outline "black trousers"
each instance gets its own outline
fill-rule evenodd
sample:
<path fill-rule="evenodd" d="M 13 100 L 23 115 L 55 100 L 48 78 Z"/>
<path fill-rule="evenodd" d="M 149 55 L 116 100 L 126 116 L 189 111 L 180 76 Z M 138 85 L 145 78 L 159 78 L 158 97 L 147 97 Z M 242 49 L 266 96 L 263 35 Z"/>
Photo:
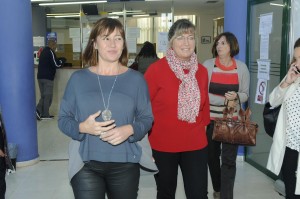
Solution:
<path fill-rule="evenodd" d="M 159 173 L 155 175 L 155 177 L 157 188 L 157 199 L 175 199 L 176 188 L 177 186 L 178 166 L 180 166 L 182 173 L 186 198 L 189 199 L 207 199 L 207 180 L 208 176 L 207 171 L 207 148 L 201 150 L 182 152 L 174 153 L 164 152 L 160 152 L 153 149 L 153 156 L 155 160 L 157 166 L 159 170 Z"/>
<path fill-rule="evenodd" d="M 72 178 L 71 183 L 74 193 L 75 199 L 105 199 L 105 194 L 107 194 L 108 199 L 137 199 L 139 180 L 140 175 L 139 164 L 135 163 L 106 163 L 95 161 L 91 161 L 86 163 L 82 169 Z"/>
<path fill-rule="evenodd" d="M 285 153 L 282 166 L 282 174 L 283 180 L 285 185 L 286 199 L 300 199 L 300 195 L 295 195 L 296 181 L 296 177 L 297 165 L 299 153 L 298 151 L 290 149 L 291 148 L 286 147 Z"/>
<path fill-rule="evenodd" d="M 207 128 L 208 150 L 208 164 L 210 172 L 213 188 L 217 192 L 221 192 L 221 199 L 232 199 L 233 195 L 234 185 L 236 173 L 236 161 L 238 149 L 238 145 L 228 144 L 219 142 L 212 140 L 213 129 L 214 125 L 214 121 L 211 121 Z M 220 159 L 221 154 L 221 160 L 222 164 L 221 166 Z"/>
<path fill-rule="evenodd" d="M 4 157 L 0 157 L 0 199 L 4 199 L 5 198 L 6 186 L 5 178 L 6 172 L 6 168 L 5 159 Z"/>

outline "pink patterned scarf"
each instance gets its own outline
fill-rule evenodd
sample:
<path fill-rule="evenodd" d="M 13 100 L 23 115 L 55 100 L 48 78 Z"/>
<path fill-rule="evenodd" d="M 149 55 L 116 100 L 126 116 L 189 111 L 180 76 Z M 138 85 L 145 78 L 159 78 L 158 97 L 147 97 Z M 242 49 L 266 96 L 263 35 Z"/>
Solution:
<path fill-rule="evenodd" d="M 197 117 L 199 113 L 200 103 L 201 98 L 200 91 L 197 80 L 195 74 L 198 69 L 198 64 L 197 57 L 195 53 L 192 54 L 189 61 L 185 61 L 179 60 L 176 56 L 174 51 L 170 48 L 171 49 L 167 49 L 166 58 L 171 69 L 175 74 L 178 79 L 181 80 L 181 84 L 179 85 L 178 98 L 178 119 L 184 121 L 191 123 L 195 123 Z M 186 75 L 184 69 L 190 70 Z"/>

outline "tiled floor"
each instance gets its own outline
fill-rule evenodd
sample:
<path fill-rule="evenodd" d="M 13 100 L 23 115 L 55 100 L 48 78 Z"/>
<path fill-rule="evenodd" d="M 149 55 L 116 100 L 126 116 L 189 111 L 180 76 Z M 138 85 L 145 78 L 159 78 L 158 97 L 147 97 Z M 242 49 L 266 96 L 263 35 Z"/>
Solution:
<path fill-rule="evenodd" d="M 73 199 L 73 193 L 68 181 L 67 170 L 67 150 L 69 138 L 63 135 L 58 129 L 56 120 L 50 120 L 38 122 L 38 140 L 40 159 L 39 163 L 29 167 L 17 168 L 17 172 L 6 177 L 7 185 L 6 199 Z M 235 199 L 283 199 L 275 190 L 274 192 L 273 180 L 268 177 L 245 162 L 238 162 L 237 167 L 237 173 L 234 194 Z M 153 176 L 142 176 L 141 179 L 138 199 L 155 199 L 155 184 Z M 185 199 L 182 178 L 179 174 L 176 199 Z M 212 186 L 209 178 L 208 198 L 212 199 Z"/>

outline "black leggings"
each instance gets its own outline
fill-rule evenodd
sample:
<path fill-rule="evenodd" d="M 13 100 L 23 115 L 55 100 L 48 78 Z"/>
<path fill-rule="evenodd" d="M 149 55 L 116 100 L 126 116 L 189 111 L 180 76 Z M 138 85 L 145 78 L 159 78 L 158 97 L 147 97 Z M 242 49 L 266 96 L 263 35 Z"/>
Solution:
<path fill-rule="evenodd" d="M 6 186 L 5 178 L 6 170 L 5 158 L 4 157 L 0 157 L 0 199 L 4 199 L 5 198 Z"/>
<path fill-rule="evenodd" d="M 290 149 L 291 148 L 286 147 L 283 163 L 282 168 L 282 172 L 283 180 L 285 185 L 286 199 L 300 199 L 300 195 L 295 195 L 296 179 L 296 174 L 298 158 L 299 154 L 298 151 Z"/>
<path fill-rule="evenodd" d="M 140 175 L 139 164 L 135 163 L 106 163 L 95 161 L 91 161 L 86 163 L 82 169 L 72 178 L 71 183 L 74 193 L 75 199 L 105 199 L 105 193 L 109 199 L 137 199 L 139 180 Z"/>

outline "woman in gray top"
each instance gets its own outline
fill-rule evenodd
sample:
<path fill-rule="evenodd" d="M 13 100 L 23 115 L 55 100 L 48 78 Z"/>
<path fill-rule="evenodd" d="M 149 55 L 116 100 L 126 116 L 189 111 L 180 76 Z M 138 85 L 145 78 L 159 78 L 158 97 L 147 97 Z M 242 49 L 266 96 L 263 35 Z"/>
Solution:
<path fill-rule="evenodd" d="M 133 199 L 137 198 L 138 187 L 140 174 L 139 163 L 143 149 L 136 142 L 142 139 L 151 127 L 153 119 L 147 85 L 142 75 L 139 73 L 126 67 L 127 61 L 127 49 L 124 30 L 122 24 L 117 20 L 109 18 L 103 18 L 96 22 L 91 32 L 88 43 L 83 55 L 83 61 L 90 67 L 73 73 L 67 85 L 61 104 L 58 123 L 60 130 L 69 137 L 80 142 L 79 152 L 81 160 L 84 162 L 84 166 L 72 177 L 71 182 L 75 198 L 80 199 L 104 199 L 106 194 L 108 198 L 121 199 Z"/>

